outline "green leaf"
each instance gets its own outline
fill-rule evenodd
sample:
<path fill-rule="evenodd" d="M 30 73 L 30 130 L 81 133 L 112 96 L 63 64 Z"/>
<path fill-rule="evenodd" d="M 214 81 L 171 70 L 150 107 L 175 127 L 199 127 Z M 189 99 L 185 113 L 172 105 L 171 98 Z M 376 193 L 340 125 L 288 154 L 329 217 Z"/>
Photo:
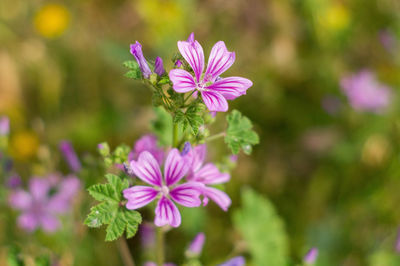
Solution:
<path fill-rule="evenodd" d="M 172 120 L 169 113 L 162 108 L 157 106 L 154 110 L 156 117 L 155 119 L 151 121 L 151 126 L 152 130 L 156 135 L 159 141 L 159 144 L 163 146 L 167 146 L 171 145 L 172 135 Z"/>
<path fill-rule="evenodd" d="M 84 222 L 88 227 L 97 228 L 103 225 L 108 225 L 106 231 L 106 241 L 112 241 L 121 236 L 125 231 L 128 238 L 132 237 L 136 234 L 138 227 L 142 220 L 141 216 L 139 212 L 126 209 L 123 202 L 122 194 L 123 190 L 129 187 L 129 183 L 127 179 L 122 179 L 118 176 L 113 174 L 107 174 L 106 177 L 108 183 L 104 184 L 97 184 L 92 186 L 88 189 L 89 193 L 97 200 L 102 202 L 92 208 Z"/>
<path fill-rule="evenodd" d="M 124 62 L 123 63 L 123 64 L 126 68 L 131 69 L 138 69 L 139 67 L 138 63 L 134 60 L 129 60 Z"/>
<path fill-rule="evenodd" d="M 140 70 L 141 69 L 136 69 L 138 70 L 130 70 L 123 75 L 128 78 L 135 79 L 137 80 L 142 78 L 142 74 Z"/>
<path fill-rule="evenodd" d="M 159 85 L 162 85 L 171 83 L 169 77 L 167 76 L 163 76 L 158 82 Z"/>
<path fill-rule="evenodd" d="M 12 245 L 14 246 L 9 247 L 7 254 L 7 265 L 12 266 L 21 266 L 25 265 L 21 255 L 21 251 L 19 247 Z"/>
<path fill-rule="evenodd" d="M 194 135 L 198 133 L 199 128 L 203 123 L 204 125 L 204 120 L 200 112 L 204 110 L 204 105 L 197 103 L 194 104 L 190 105 L 187 109 L 185 113 L 180 110 L 179 110 L 175 113 L 174 122 L 175 123 L 181 123 L 182 125 L 183 131 L 184 131 L 190 126 Z"/>
<path fill-rule="evenodd" d="M 228 124 L 228 128 L 226 134 L 225 141 L 231 150 L 233 154 L 238 154 L 241 148 L 246 154 L 250 154 L 252 151 L 252 145 L 259 144 L 259 138 L 256 132 L 252 131 L 252 124 L 250 120 L 246 117 L 242 115 L 239 111 L 233 110 L 230 115 L 229 114 L 227 118 Z"/>
<path fill-rule="evenodd" d="M 242 194 L 242 208 L 234 213 L 233 218 L 234 226 L 241 234 L 247 245 L 253 261 L 253 265 L 264 265 L 267 261 L 269 266 L 278 266 L 287 265 L 288 251 L 288 241 L 283 222 L 276 212 L 270 201 L 250 189 L 245 189 Z"/>

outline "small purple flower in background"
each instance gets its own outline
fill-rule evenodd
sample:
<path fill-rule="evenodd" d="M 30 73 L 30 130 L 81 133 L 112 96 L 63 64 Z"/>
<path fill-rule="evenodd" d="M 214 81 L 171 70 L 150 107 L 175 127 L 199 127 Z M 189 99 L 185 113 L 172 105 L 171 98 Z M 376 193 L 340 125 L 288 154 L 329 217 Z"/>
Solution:
<path fill-rule="evenodd" d="M 328 114 L 333 115 L 337 114 L 339 112 L 342 105 L 342 104 L 339 98 L 335 96 L 331 95 L 326 95 L 322 98 L 321 103 L 322 107 Z"/>
<path fill-rule="evenodd" d="M 141 44 L 137 41 L 135 43 L 130 45 L 130 50 L 131 54 L 135 57 L 136 60 L 139 65 L 140 69 L 142 73 L 145 78 L 149 78 L 152 73 L 144 56 L 143 55 L 142 48 Z"/>
<path fill-rule="evenodd" d="M 72 172 L 79 172 L 81 169 L 81 164 L 77 155 L 70 141 L 61 141 L 59 145 L 60 150 L 69 166 Z"/>
<path fill-rule="evenodd" d="M 9 118 L 6 116 L 1 116 L 0 119 L 0 136 L 8 135 L 9 133 L 10 127 L 9 122 Z"/>
<path fill-rule="evenodd" d="M 229 196 L 224 192 L 215 188 L 206 186 L 206 185 L 210 185 L 221 184 L 229 181 L 230 177 L 229 173 L 221 173 L 217 167 L 214 164 L 210 163 L 203 165 L 205 159 L 206 153 L 206 144 L 201 144 L 191 149 L 191 151 L 186 155 L 190 158 L 191 164 L 191 170 L 186 178 L 190 182 L 200 183 L 204 185 L 200 188 L 204 197 L 203 201 L 204 205 L 207 205 L 209 197 L 212 200 L 218 205 L 226 212 L 231 203 Z"/>
<path fill-rule="evenodd" d="M 139 230 L 141 237 L 141 242 L 144 249 L 149 249 L 155 246 L 155 231 L 153 226 L 147 223 L 143 223 L 139 228 Z"/>
<path fill-rule="evenodd" d="M 163 64 L 163 60 L 159 57 L 156 57 L 154 71 L 157 75 L 161 76 L 164 75 L 165 71 Z"/>
<path fill-rule="evenodd" d="M 379 39 L 382 45 L 385 49 L 387 51 L 391 53 L 392 52 L 393 52 L 396 46 L 396 38 L 393 33 L 389 30 L 388 29 L 384 29 L 379 32 Z"/>
<path fill-rule="evenodd" d="M 197 234 L 191 243 L 187 251 L 187 254 L 189 257 L 198 256 L 201 254 L 204 244 L 205 240 L 205 235 L 204 233 L 201 233 Z"/>
<path fill-rule="evenodd" d="M 318 254 L 318 249 L 314 247 L 310 249 L 304 257 L 304 259 L 303 259 L 306 264 L 314 264 L 316 261 Z"/>
<path fill-rule="evenodd" d="M 22 184 L 22 182 L 21 178 L 18 174 L 14 174 L 10 176 L 7 180 L 7 187 L 13 189 L 19 188 Z"/>
<path fill-rule="evenodd" d="M 185 142 L 184 146 L 181 153 L 181 156 L 184 156 L 188 154 L 191 150 L 192 149 L 191 146 L 190 142 Z"/>
<path fill-rule="evenodd" d="M 240 256 L 236 257 L 235 257 L 221 264 L 218 265 L 220 266 L 241 266 L 245 265 L 245 261 L 244 257 Z"/>
<path fill-rule="evenodd" d="M 400 253 L 400 230 L 399 228 L 397 235 L 395 246 L 395 249 L 397 253 Z"/>
<path fill-rule="evenodd" d="M 29 232 L 31 232 L 38 228 L 42 228 L 45 232 L 55 232 L 60 226 L 60 222 L 58 218 L 58 215 L 68 212 L 71 206 L 71 202 L 81 185 L 79 180 L 74 176 L 68 176 L 64 178 L 61 178 L 57 175 L 50 175 L 45 178 L 34 177 L 29 180 L 29 190 L 17 189 L 12 192 L 9 197 L 9 203 L 12 208 L 22 211 L 22 213 L 18 218 L 18 225 L 22 228 Z"/>
<path fill-rule="evenodd" d="M 238 159 L 238 155 L 231 155 L 229 158 L 231 162 L 236 163 Z"/>
<path fill-rule="evenodd" d="M 175 67 L 178 68 L 179 68 L 183 65 L 182 64 L 181 60 L 178 59 L 175 63 Z"/>
<path fill-rule="evenodd" d="M 128 161 L 136 160 L 143 151 L 147 151 L 152 154 L 159 164 L 160 165 L 161 165 L 164 159 L 164 153 L 163 149 L 159 148 L 157 143 L 158 141 L 156 136 L 151 134 L 149 134 L 142 137 L 138 140 L 136 142 L 134 146 L 133 151 L 129 154 L 128 159 Z"/>
<path fill-rule="evenodd" d="M 387 108 L 390 103 L 392 93 L 391 89 L 383 84 L 379 83 L 376 79 L 375 75 L 369 71 L 365 70 L 349 77 L 346 77 L 341 80 L 341 86 L 343 91 L 346 95 L 351 105 L 355 110 L 362 111 L 369 111 L 379 113 L 383 111 Z"/>
<path fill-rule="evenodd" d="M 217 42 L 212 49 L 209 58 L 207 68 L 203 75 L 204 65 L 204 54 L 202 46 L 194 38 L 193 32 L 189 37 L 187 41 L 178 41 L 178 49 L 184 58 L 194 71 L 195 77 L 187 71 L 182 69 L 172 69 L 169 73 L 170 80 L 172 81 L 174 90 L 179 93 L 184 93 L 196 91 L 200 93 L 205 104 L 210 111 L 226 112 L 228 108 L 227 100 L 232 100 L 242 95 L 246 94 L 247 89 L 253 85 L 250 80 L 240 77 L 232 77 L 217 79 L 221 74 L 231 67 L 235 60 L 235 53 L 228 51 L 223 41 Z"/>
<path fill-rule="evenodd" d="M 145 261 L 144 266 L 157 266 L 157 264 L 153 262 L 146 262 Z M 176 266 L 176 264 L 172 263 L 164 263 L 163 266 Z"/>
<path fill-rule="evenodd" d="M 160 196 L 155 211 L 155 218 L 154 222 L 156 226 L 170 225 L 177 228 L 181 223 L 181 216 L 179 211 L 174 202 L 186 207 L 197 207 L 201 205 L 200 195 L 201 193 L 199 190 L 200 184 L 192 182 L 177 184 L 186 175 L 189 170 L 190 166 L 186 158 L 182 157 L 177 149 L 172 149 L 169 153 L 165 161 L 164 172 L 162 176 L 159 164 L 155 158 L 150 152 L 146 151 L 141 152 L 137 161 L 131 161 L 130 166 L 133 172 L 138 178 L 153 186 L 134 186 L 123 191 L 124 196 L 128 201 L 125 208 L 132 210 L 140 208 L 148 204 Z"/>

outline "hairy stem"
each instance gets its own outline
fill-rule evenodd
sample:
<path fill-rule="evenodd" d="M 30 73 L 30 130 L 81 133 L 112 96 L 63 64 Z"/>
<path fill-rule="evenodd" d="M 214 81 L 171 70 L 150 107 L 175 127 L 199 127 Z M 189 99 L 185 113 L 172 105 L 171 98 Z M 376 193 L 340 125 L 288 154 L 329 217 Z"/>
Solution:
<path fill-rule="evenodd" d="M 119 238 L 117 243 L 118 249 L 120 253 L 122 259 L 125 266 L 135 266 L 135 264 L 133 258 L 131 254 L 128 246 L 127 241 L 124 237 L 120 237 L 122 238 Z"/>
<path fill-rule="evenodd" d="M 205 139 L 206 142 L 212 141 L 219 138 L 227 136 L 226 135 L 226 133 L 224 132 L 220 132 L 220 133 L 210 136 Z"/>
<path fill-rule="evenodd" d="M 164 262 L 164 234 L 163 227 L 156 227 L 156 255 L 157 265 L 159 266 L 163 266 Z"/>

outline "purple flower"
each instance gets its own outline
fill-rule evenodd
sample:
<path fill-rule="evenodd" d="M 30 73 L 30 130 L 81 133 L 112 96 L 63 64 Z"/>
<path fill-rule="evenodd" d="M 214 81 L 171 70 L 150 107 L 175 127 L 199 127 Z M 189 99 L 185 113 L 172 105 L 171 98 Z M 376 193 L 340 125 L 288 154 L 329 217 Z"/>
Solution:
<path fill-rule="evenodd" d="M 400 230 L 399 228 L 397 235 L 395 246 L 395 249 L 397 253 L 400 253 Z"/>
<path fill-rule="evenodd" d="M 17 189 L 10 194 L 9 203 L 12 208 L 23 211 L 22 213 L 18 218 L 18 225 L 27 231 L 31 232 L 38 228 L 42 228 L 45 232 L 54 232 L 59 228 L 60 224 L 58 217 L 58 215 L 68 212 L 71 206 L 71 202 L 80 187 L 80 181 L 74 176 L 69 176 L 62 179 L 57 175 L 49 175 L 48 177 L 44 178 L 35 177 L 30 179 L 29 186 L 29 192 L 22 189 Z"/>
<path fill-rule="evenodd" d="M 166 159 L 164 169 L 164 175 L 162 175 L 159 164 L 153 155 L 147 151 L 140 153 L 138 160 L 130 163 L 131 169 L 138 178 L 153 186 L 134 186 L 123 191 L 124 196 L 128 201 L 125 208 L 132 209 L 137 209 L 150 203 L 158 197 L 160 197 L 155 210 L 155 218 L 154 222 L 156 226 L 170 225 L 177 228 L 181 223 L 181 216 L 179 211 L 174 202 L 174 201 L 185 207 L 197 207 L 201 205 L 200 194 L 200 184 L 192 182 L 188 183 L 178 184 L 179 181 L 186 175 L 189 170 L 190 166 L 186 158 L 181 156 L 177 149 L 172 149 L 169 153 Z"/>
<path fill-rule="evenodd" d="M 1 116 L 0 119 L 0 136 L 8 135 L 9 133 L 9 127 L 10 129 L 9 122 L 9 118 L 6 116 Z"/>
<path fill-rule="evenodd" d="M 146 262 L 145 261 L 144 266 L 156 266 L 158 265 L 154 262 Z M 176 266 L 176 264 L 172 263 L 164 263 L 163 266 Z"/>
<path fill-rule="evenodd" d="M 7 183 L 7 187 L 13 189 L 15 189 L 21 186 L 22 184 L 22 182 L 21 177 L 17 174 L 13 174 L 15 175 L 12 175 L 8 178 Z"/>
<path fill-rule="evenodd" d="M 190 142 L 185 142 L 184 145 L 183 150 L 182 148 L 181 156 L 185 156 L 187 154 L 191 151 L 191 146 Z"/>
<path fill-rule="evenodd" d="M 135 57 L 136 60 L 139 65 L 140 69 L 142 73 L 145 78 L 149 78 L 152 73 L 150 69 L 146 60 L 143 55 L 142 48 L 141 44 L 137 41 L 135 43 L 130 45 L 130 50 L 131 54 Z"/>
<path fill-rule="evenodd" d="M 159 164 L 160 165 L 162 164 L 164 157 L 164 153 L 163 149 L 159 148 L 157 143 L 158 141 L 156 136 L 151 134 L 147 134 L 149 135 L 145 135 L 138 140 L 136 142 L 134 146 L 133 151 L 129 154 L 128 159 L 128 161 L 136 160 L 143 151 L 147 151 L 152 154 Z"/>
<path fill-rule="evenodd" d="M 204 65 L 204 55 L 202 46 L 194 38 L 193 32 L 189 37 L 187 41 L 178 41 L 178 49 L 184 58 L 194 71 L 195 77 L 187 71 L 182 69 L 172 69 L 169 73 L 170 80 L 172 81 L 174 90 L 179 93 L 184 93 L 198 90 L 205 104 L 210 111 L 215 111 L 226 112 L 228 108 L 227 100 L 232 100 L 242 95 L 246 94 L 247 89 L 253 85 L 250 80 L 240 77 L 232 77 L 217 79 L 221 74 L 231 67 L 235 60 L 235 53 L 228 51 L 223 41 L 217 42 L 212 49 L 209 58 L 207 68 L 203 75 Z"/>
<path fill-rule="evenodd" d="M 369 111 L 373 112 L 378 113 L 382 112 L 389 104 L 391 100 L 391 89 L 377 81 L 374 74 L 370 71 L 364 70 L 352 76 L 343 78 L 341 81 L 341 86 L 343 91 L 346 95 L 351 105 L 355 110 L 362 111 Z"/>
<path fill-rule="evenodd" d="M 231 203 L 229 196 L 224 192 L 215 188 L 206 186 L 206 185 L 210 185 L 221 184 L 229 181 L 230 177 L 229 173 L 221 173 L 217 167 L 214 164 L 210 163 L 203 165 L 205 159 L 206 153 L 206 144 L 201 144 L 191 149 L 191 150 L 187 155 L 191 161 L 191 169 L 187 177 L 187 181 L 199 183 L 205 185 L 201 187 L 202 193 L 204 197 L 203 202 L 204 205 L 207 205 L 209 198 L 215 202 L 218 205 L 226 212 Z"/>
<path fill-rule="evenodd" d="M 187 251 L 187 252 L 189 255 L 190 256 L 199 256 L 201 253 L 204 245 L 205 239 L 205 235 L 204 233 L 200 233 L 198 234 L 197 234 L 191 243 Z"/>
<path fill-rule="evenodd" d="M 179 68 L 183 65 L 182 64 L 181 60 L 178 59 L 175 63 L 175 67 L 178 68 Z"/>
<path fill-rule="evenodd" d="M 393 33 L 387 29 L 386 29 L 379 31 L 379 39 L 382 45 L 385 49 L 385 50 L 389 52 L 393 52 L 396 46 L 396 39 Z"/>
<path fill-rule="evenodd" d="M 156 57 L 154 71 L 157 75 L 161 76 L 164 75 L 165 71 L 163 64 L 163 60 L 159 57 Z"/>
<path fill-rule="evenodd" d="M 235 257 L 221 264 L 218 265 L 220 266 L 241 266 L 245 265 L 245 261 L 244 257 L 240 256 L 236 257 Z"/>
<path fill-rule="evenodd" d="M 141 225 L 139 229 L 141 237 L 141 242 L 144 249 L 149 249 L 154 246 L 155 242 L 155 231 L 153 226 L 149 224 L 145 223 Z"/>
<path fill-rule="evenodd" d="M 59 145 L 60 150 L 68 164 L 70 168 L 73 172 L 79 172 L 81 169 L 81 164 L 73 147 L 70 141 L 61 141 Z"/>
<path fill-rule="evenodd" d="M 318 249 L 314 247 L 313 248 L 312 247 L 304 257 L 304 262 L 308 264 L 314 264 L 317 258 L 318 254 Z"/>

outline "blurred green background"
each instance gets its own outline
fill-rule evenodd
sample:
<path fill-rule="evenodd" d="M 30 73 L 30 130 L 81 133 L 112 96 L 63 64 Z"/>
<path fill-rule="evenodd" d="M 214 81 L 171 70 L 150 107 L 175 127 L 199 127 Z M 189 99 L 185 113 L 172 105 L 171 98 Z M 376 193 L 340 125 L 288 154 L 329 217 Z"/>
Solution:
<path fill-rule="evenodd" d="M 229 0 L 152 0 L 80 1 L 0 0 L 0 114 L 7 114 L 11 120 L 10 152 L 22 174 L 38 171 L 45 149 L 56 150 L 60 139 L 71 139 L 80 155 L 95 153 L 98 142 L 107 141 L 113 146 L 121 142 L 132 145 L 139 136 L 150 131 L 150 120 L 154 119 L 150 91 L 140 83 L 125 78 L 122 61 L 134 59 L 129 52 L 129 44 L 137 40 L 142 43 L 145 56 L 150 59 L 161 55 L 168 69 L 172 67 L 170 59 L 177 51 L 176 40 L 184 40 L 192 31 L 204 48 L 206 59 L 214 43 L 223 39 L 230 51 L 236 51 L 236 62 L 226 74 L 250 78 L 254 84 L 245 96 L 229 103 L 230 107 L 238 109 L 252 120 L 261 140 L 251 156 L 241 155 L 227 190 L 234 202 L 227 214 L 212 206 L 200 213 L 188 215 L 191 225 L 167 235 L 176 248 L 169 250 L 168 261 L 177 260 L 196 229 L 206 231 L 207 241 L 203 256 L 205 263 L 223 259 L 233 249 L 240 249 L 240 237 L 232 225 L 231 214 L 239 206 L 242 187 L 250 187 L 271 200 L 284 222 L 289 242 L 290 262 L 299 262 L 309 247 L 316 246 L 321 251 L 316 265 L 400 265 L 394 247 L 400 216 L 399 206 L 400 200 L 400 123 L 397 92 L 400 85 L 400 2 L 396 0 Z M 371 69 L 380 81 L 393 89 L 392 102 L 387 112 L 379 114 L 358 112 L 352 109 L 340 88 L 340 78 L 363 69 Z M 114 243 L 104 243 L 102 232 L 87 232 L 87 228 L 77 225 L 77 233 L 73 237 L 66 232 L 59 234 L 57 250 L 62 250 L 63 264 L 70 265 L 73 261 L 79 265 L 116 265 L 120 262 Z M 325 111 L 322 104 L 329 97 L 341 102 L 334 113 Z M 5 226 L 0 239 L 5 246 L 18 240 L 18 236 L 8 235 Z M 227 150 L 222 141 L 213 143 L 212 155 Z M 134 255 L 141 255 L 138 239 L 129 242 Z M 39 234 L 40 243 L 48 247 L 52 245 L 51 238 Z M 90 176 L 87 184 L 100 181 L 102 176 Z M 217 114 L 218 123 L 225 123 L 224 114 Z M 19 235 L 28 244 L 35 239 Z M 27 163 L 33 170 L 26 170 Z"/>

